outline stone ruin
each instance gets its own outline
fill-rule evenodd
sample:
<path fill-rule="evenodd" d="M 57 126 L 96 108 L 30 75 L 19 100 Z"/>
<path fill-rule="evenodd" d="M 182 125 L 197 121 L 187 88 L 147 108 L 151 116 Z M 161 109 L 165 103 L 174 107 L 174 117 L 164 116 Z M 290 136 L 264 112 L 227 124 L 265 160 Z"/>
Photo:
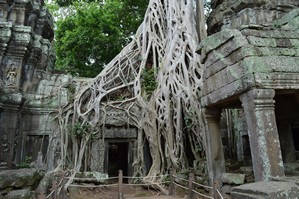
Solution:
<path fill-rule="evenodd" d="M 276 188 L 277 184 L 273 183 L 261 183 L 244 187 L 230 191 L 232 198 L 297 198 L 299 191 L 298 171 L 299 133 L 298 129 L 299 119 L 299 6 L 299 0 L 260 0 L 256 1 L 246 0 L 212 0 L 212 6 L 213 10 L 208 21 L 208 30 L 210 34 L 199 46 L 202 64 L 204 64 L 202 97 L 201 101 L 204 108 L 205 119 L 207 126 L 207 156 L 210 180 L 216 188 L 225 185 L 223 178 L 226 171 L 226 164 L 224 156 L 223 137 L 221 129 L 221 114 L 226 112 L 221 110 L 238 110 L 235 116 L 241 117 L 237 134 L 226 136 L 231 140 L 239 137 L 248 138 L 250 153 L 254 175 L 255 181 L 264 182 L 276 180 L 285 181 L 283 185 L 288 191 L 284 192 Z M 286 168 L 292 166 L 297 178 L 285 178 L 291 174 L 286 172 Z M 243 150 L 246 146 L 237 149 Z M 240 151 L 244 155 L 246 151 Z"/>
<path fill-rule="evenodd" d="M 35 177 L 37 171 L 53 170 L 57 164 L 56 156 L 60 154 L 55 147 L 59 141 L 57 134 L 58 125 L 53 119 L 56 115 L 58 110 L 71 100 L 74 94 L 80 87 L 88 82 L 88 78 L 75 78 L 69 75 L 54 72 L 55 56 L 53 47 L 54 31 L 53 19 L 43 0 L 0 0 L 0 118 L 0 198 L 11 190 L 23 187 L 36 187 L 36 182 L 27 182 L 21 185 L 5 180 L 7 169 L 15 169 L 29 166 L 37 169 L 28 170 L 10 171 L 12 176 L 18 176 L 19 171 L 22 179 L 25 176 L 37 180 L 41 179 Z M 128 124 L 123 124 L 116 118 L 127 117 L 116 111 L 111 110 L 107 115 L 108 124 L 104 131 L 107 135 L 104 144 L 101 139 L 93 141 L 91 151 L 90 170 L 108 174 L 108 165 L 109 161 L 116 165 L 118 160 L 111 159 L 108 152 L 115 153 L 116 148 L 128 164 L 119 164 L 121 168 L 115 168 L 111 173 L 123 168 L 125 175 L 131 175 L 132 171 L 133 156 L 137 155 L 134 149 L 136 144 L 137 130 L 133 128 L 123 128 Z M 20 195 L 28 195 L 28 190 L 24 190 Z"/>
<path fill-rule="evenodd" d="M 52 132 L 50 132 L 45 124 L 46 121 L 51 121 L 51 113 L 57 110 L 58 105 L 64 105 L 67 101 L 67 91 L 66 86 L 71 80 L 71 76 L 52 73 L 55 60 L 55 55 L 52 47 L 52 43 L 54 36 L 53 26 L 54 26 L 52 17 L 49 13 L 43 1 L 18 0 L 14 1 L 0 0 L 0 62 L 1 66 L 0 71 L 0 87 L 1 91 L 0 98 L 0 141 L 1 145 L 0 152 L 0 167 L 12 169 L 17 164 L 24 160 L 26 156 L 31 156 L 33 160 L 36 160 L 39 152 L 45 157 L 48 145 L 50 141 L 49 136 Z"/>
<path fill-rule="evenodd" d="M 228 131 L 223 131 L 223 116 L 232 117 L 234 121 L 240 119 L 234 127 L 238 138 L 238 160 L 252 162 L 255 181 L 271 183 L 244 185 L 228 191 L 232 198 L 252 197 L 273 198 L 280 194 L 289 194 L 298 195 L 298 179 L 285 176 L 296 175 L 299 157 L 299 110 L 299 2 L 295 0 L 212 0 L 212 12 L 208 24 L 209 37 L 198 46 L 204 66 L 202 100 L 207 128 L 207 154 L 210 179 L 214 186 L 224 188 L 224 183 L 241 184 L 238 180 L 230 179 L 234 174 L 226 173 L 223 137 L 228 136 L 230 142 L 236 135 L 227 135 Z M 69 75 L 56 73 L 53 69 L 55 61 L 55 55 L 52 47 L 53 35 L 53 20 L 42 0 L 20 0 L 8 1 L 0 0 L 0 123 L 0 171 L 0 190 L 0 197 L 9 192 L 12 198 L 17 194 L 27 197 L 31 189 L 19 190 L 23 187 L 34 189 L 41 178 L 36 169 L 25 169 L 21 173 L 10 171 L 14 179 L 23 178 L 24 174 L 35 181 L 26 181 L 17 185 L 13 182 L 3 181 L 7 169 L 14 169 L 23 164 L 27 157 L 31 158 L 31 166 L 43 171 L 54 169 L 58 152 L 52 149 L 59 141 L 54 131 L 59 127 L 53 120 L 58 109 L 67 103 L 74 93 L 72 85 L 78 90 L 89 79 L 74 78 Z M 106 120 L 107 125 L 103 132 L 106 136 L 105 142 L 101 139 L 93 141 L 91 149 L 90 170 L 105 173 L 112 173 L 122 168 L 129 177 L 133 170 L 132 163 L 137 154 L 135 150 L 136 145 L 137 131 L 116 118 L 127 117 L 114 110 L 109 110 Z M 127 163 L 112 171 L 109 167 L 110 163 L 118 164 L 113 156 L 122 151 L 120 155 L 126 159 L 115 158 Z M 286 168 L 293 168 L 293 173 L 286 173 Z M 150 167 L 150 160 L 145 163 L 145 167 Z M 283 186 L 284 190 L 274 189 L 278 186 Z M 237 110 L 227 114 L 227 110 Z"/>

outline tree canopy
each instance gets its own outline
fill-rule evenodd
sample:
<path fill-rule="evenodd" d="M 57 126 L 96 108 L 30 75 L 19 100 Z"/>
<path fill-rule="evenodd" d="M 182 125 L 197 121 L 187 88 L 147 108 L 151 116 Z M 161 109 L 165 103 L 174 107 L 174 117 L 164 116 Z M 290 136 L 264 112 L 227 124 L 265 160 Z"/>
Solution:
<path fill-rule="evenodd" d="M 73 1 L 58 1 L 56 2 L 61 10 L 64 9 L 64 6 L 69 6 L 66 12 L 56 12 L 58 15 L 56 24 L 57 26 L 55 40 L 56 41 L 55 46 L 57 58 L 56 68 L 64 70 L 74 75 L 89 77 L 94 77 L 102 71 L 103 67 L 111 61 L 121 50 L 121 49 L 131 41 L 133 35 L 142 21 L 148 2 L 149 1 L 137 0 L 108 0 L 104 2 L 92 1 L 81 2 Z"/>

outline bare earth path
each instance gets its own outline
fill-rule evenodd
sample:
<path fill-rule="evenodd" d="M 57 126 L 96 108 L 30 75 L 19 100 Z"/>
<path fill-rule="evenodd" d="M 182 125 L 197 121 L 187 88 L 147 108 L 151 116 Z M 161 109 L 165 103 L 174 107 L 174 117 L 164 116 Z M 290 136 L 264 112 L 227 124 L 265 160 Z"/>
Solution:
<path fill-rule="evenodd" d="M 81 189 L 75 188 L 71 188 L 69 194 L 69 198 L 74 199 L 118 199 L 118 188 L 116 187 L 107 187 L 105 188 L 79 188 Z M 181 199 L 178 197 L 164 196 L 159 192 L 155 190 L 149 188 L 139 187 L 134 187 L 128 186 L 130 187 L 124 187 L 123 191 L 124 195 L 124 199 Z"/>

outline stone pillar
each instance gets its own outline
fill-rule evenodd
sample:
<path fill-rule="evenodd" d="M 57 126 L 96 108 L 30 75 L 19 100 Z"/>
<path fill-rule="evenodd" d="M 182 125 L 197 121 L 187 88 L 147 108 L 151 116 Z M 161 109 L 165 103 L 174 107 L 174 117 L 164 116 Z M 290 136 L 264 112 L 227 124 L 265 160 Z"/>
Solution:
<path fill-rule="evenodd" d="M 105 141 L 101 138 L 93 141 L 91 147 L 91 154 L 90 167 L 92 171 L 95 171 L 104 173 L 105 161 L 106 156 L 105 155 L 106 146 Z"/>
<path fill-rule="evenodd" d="M 275 94 L 275 91 L 271 89 L 254 89 L 247 92 L 240 96 L 240 99 L 245 112 L 246 121 L 248 126 L 248 131 L 250 143 L 253 166 L 254 171 L 255 181 L 268 181 L 271 177 L 275 177 L 284 176 L 284 170 L 281 153 L 279 138 L 277 128 L 275 115 L 274 108 L 274 102 L 273 98 Z"/>
<path fill-rule="evenodd" d="M 0 64 L 2 61 L 2 57 L 3 57 L 7 47 L 7 43 L 9 42 L 11 35 L 12 31 L 11 30 L 12 25 L 7 22 L 4 22 L 0 21 Z M 1 6 L 0 8 L 1 10 Z"/>
<path fill-rule="evenodd" d="M 3 137 L 4 142 L 6 143 L 1 143 L 1 145 L 5 151 L 6 152 L 2 151 L 2 155 L 6 155 L 7 156 L 3 158 L 5 159 L 6 158 L 7 165 L 9 169 L 13 169 L 13 164 L 18 161 L 17 153 L 17 149 L 18 143 L 21 147 L 21 141 L 18 129 L 16 127 L 18 124 L 18 115 L 17 110 L 18 112 L 18 106 L 16 105 L 6 104 L 4 109 L 2 113 L 2 117 L 1 121 L 2 125 L 0 129 L 1 129 Z"/>
<path fill-rule="evenodd" d="M 209 173 L 209 177 L 211 182 L 213 186 L 218 187 L 220 186 L 220 183 L 222 175 L 225 171 L 225 164 L 223 148 L 221 136 L 220 131 L 220 123 L 221 109 L 205 108 L 204 111 L 205 125 L 207 129 L 206 130 L 206 144 L 207 148 L 206 150 Z"/>
<path fill-rule="evenodd" d="M 12 35 L 14 35 L 13 40 L 12 40 L 7 48 L 7 52 L 6 57 L 3 58 L 4 66 L 3 77 L 3 81 L 6 86 L 6 90 L 9 91 L 14 91 L 18 92 L 21 85 L 21 79 L 23 64 L 26 58 L 26 54 L 28 50 L 27 47 L 29 44 L 31 40 L 31 27 L 23 26 L 19 26 L 15 25 L 12 29 Z"/>

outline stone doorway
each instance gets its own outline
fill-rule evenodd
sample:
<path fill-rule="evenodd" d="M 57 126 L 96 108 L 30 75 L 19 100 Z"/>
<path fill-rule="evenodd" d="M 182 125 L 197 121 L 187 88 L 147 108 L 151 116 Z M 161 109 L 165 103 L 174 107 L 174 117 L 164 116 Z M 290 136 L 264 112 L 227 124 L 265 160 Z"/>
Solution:
<path fill-rule="evenodd" d="M 106 169 L 108 173 L 109 177 L 114 177 L 118 176 L 119 169 L 123 171 L 123 176 L 127 176 L 130 175 L 129 169 L 129 147 L 130 143 L 128 141 L 124 141 L 120 140 L 121 141 L 110 141 L 108 142 L 107 151 L 107 162 Z M 124 178 L 124 182 L 128 182 L 126 178 Z"/>

